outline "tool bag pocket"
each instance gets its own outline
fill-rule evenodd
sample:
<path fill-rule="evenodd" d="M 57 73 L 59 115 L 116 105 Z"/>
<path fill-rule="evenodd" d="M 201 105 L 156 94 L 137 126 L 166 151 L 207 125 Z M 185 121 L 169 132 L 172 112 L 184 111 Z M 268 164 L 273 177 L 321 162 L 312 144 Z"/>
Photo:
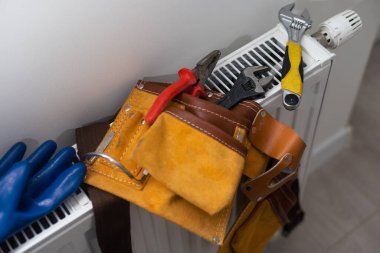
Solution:
<path fill-rule="evenodd" d="M 243 173 L 248 179 L 242 186 L 242 190 L 255 206 L 258 199 L 264 199 L 273 189 L 265 183 L 267 178 L 258 176 L 265 171 L 269 157 L 289 163 L 297 163 L 296 156 L 285 161 L 284 154 L 298 154 L 299 150 L 289 150 L 287 143 L 294 143 L 293 139 L 277 142 L 271 136 L 293 135 L 295 134 L 274 124 L 259 105 L 248 101 L 240 103 L 229 111 L 214 103 L 220 99 L 220 95 L 213 93 L 203 100 L 183 93 L 175 97 L 151 126 L 145 120 L 145 116 L 154 102 L 167 86 L 162 84 L 141 81 L 136 85 L 119 112 L 115 120 L 95 152 L 85 154 L 87 168 L 86 183 L 125 199 L 190 231 L 215 244 L 222 245 L 225 240 L 232 211 L 232 201 Z M 273 174 L 269 169 L 269 177 Z M 281 186 L 282 181 L 275 186 Z M 246 149 L 250 149 L 249 155 Z"/>
<path fill-rule="evenodd" d="M 140 167 L 148 171 L 151 176 L 171 190 L 183 198 L 211 215 L 215 214 L 231 203 L 235 193 L 241 177 L 247 151 L 243 145 L 225 132 L 214 125 L 199 118 L 190 112 L 177 108 L 171 107 L 161 114 L 155 122 L 139 141 L 131 155 L 131 159 Z"/>
<path fill-rule="evenodd" d="M 247 130 L 253 118 L 243 105 L 236 113 L 222 108 L 211 101 L 194 97 L 184 93 L 177 96 L 151 126 L 144 119 L 153 103 L 166 87 L 164 84 L 139 82 L 128 97 L 110 128 L 96 150 L 83 155 L 86 160 L 87 168 L 86 183 L 131 202 L 184 228 L 215 244 L 221 245 L 227 232 L 227 227 L 232 210 L 232 200 L 239 184 L 247 153 L 245 146 L 248 139 Z"/>

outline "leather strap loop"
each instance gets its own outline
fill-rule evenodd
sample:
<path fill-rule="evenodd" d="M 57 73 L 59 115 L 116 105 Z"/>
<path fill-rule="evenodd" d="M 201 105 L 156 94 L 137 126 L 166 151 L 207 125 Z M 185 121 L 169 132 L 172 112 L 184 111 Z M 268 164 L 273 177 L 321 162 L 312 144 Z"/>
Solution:
<path fill-rule="evenodd" d="M 297 169 L 289 169 L 288 167 L 290 163 L 287 158 L 289 156 L 284 156 L 277 164 L 267 171 L 259 176 L 253 179 L 251 179 L 242 184 L 241 187 L 242 192 L 252 201 L 259 202 L 264 199 L 269 195 L 284 185 L 284 184 L 297 178 Z M 286 173 L 287 175 L 279 180 L 277 178 L 281 173 Z"/>
<path fill-rule="evenodd" d="M 280 122 L 275 119 L 268 113 L 262 108 L 257 114 L 252 125 L 251 130 L 249 134 L 249 139 L 252 145 L 267 155 L 277 160 L 281 160 L 285 155 L 290 155 L 290 159 L 291 161 L 289 165 L 290 168 L 297 168 L 301 157 L 306 146 L 304 142 L 297 134 L 293 129 Z"/>
<path fill-rule="evenodd" d="M 257 114 L 252 125 L 249 135 L 249 139 L 253 146 L 268 156 L 279 161 L 271 168 L 261 175 L 253 179 L 250 179 L 241 185 L 241 190 L 251 201 L 258 202 L 262 200 L 278 189 L 286 183 L 295 180 L 297 176 L 297 172 L 302 154 L 306 146 L 304 142 L 297 134 L 294 130 L 273 118 L 272 116 L 263 109 L 261 109 Z"/>

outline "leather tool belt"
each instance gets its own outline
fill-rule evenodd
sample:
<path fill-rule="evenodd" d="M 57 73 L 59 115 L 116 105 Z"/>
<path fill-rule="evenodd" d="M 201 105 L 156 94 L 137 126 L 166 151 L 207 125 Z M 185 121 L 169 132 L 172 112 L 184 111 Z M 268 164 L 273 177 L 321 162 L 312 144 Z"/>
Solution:
<path fill-rule="evenodd" d="M 145 123 L 144 117 L 161 92 L 166 88 L 167 84 L 145 82 L 139 81 L 129 96 L 95 152 L 85 154 L 87 168 L 86 183 L 122 198 L 164 218 L 169 220 L 215 244 L 222 245 L 220 252 L 231 252 L 233 243 L 235 248 L 239 247 L 240 243 L 250 239 L 245 235 L 238 232 L 254 226 L 252 217 L 262 212 L 274 217 L 274 224 L 268 234 L 272 235 L 286 219 L 271 211 L 280 205 L 284 213 L 284 206 L 275 201 L 269 202 L 270 198 L 280 191 L 297 177 L 297 169 L 305 144 L 292 129 L 277 121 L 256 103 L 252 101 L 245 101 L 228 110 L 214 103 L 222 96 L 216 93 L 210 93 L 206 99 L 197 98 L 185 93 L 178 95 L 151 126 Z M 233 202 L 239 187 L 247 198 L 239 217 L 232 228 L 228 228 Z M 291 208 L 293 204 L 288 204 L 285 211 Z"/>

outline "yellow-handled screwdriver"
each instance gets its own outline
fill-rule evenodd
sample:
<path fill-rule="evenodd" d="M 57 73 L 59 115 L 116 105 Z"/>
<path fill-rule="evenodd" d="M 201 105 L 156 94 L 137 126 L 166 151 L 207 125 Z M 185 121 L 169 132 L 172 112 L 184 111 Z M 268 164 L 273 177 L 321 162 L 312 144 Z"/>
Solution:
<path fill-rule="evenodd" d="M 297 15 L 291 12 L 294 8 L 295 4 L 293 3 L 282 7 L 279 12 L 279 19 L 286 29 L 288 33 L 288 40 L 283 61 L 283 64 L 281 72 L 282 74 L 281 87 L 283 91 L 283 104 L 286 109 L 293 110 L 299 106 L 303 88 L 303 73 L 302 50 L 300 43 L 302 37 L 306 30 L 310 28 L 312 22 L 308 10 L 305 8 L 301 15 Z"/>

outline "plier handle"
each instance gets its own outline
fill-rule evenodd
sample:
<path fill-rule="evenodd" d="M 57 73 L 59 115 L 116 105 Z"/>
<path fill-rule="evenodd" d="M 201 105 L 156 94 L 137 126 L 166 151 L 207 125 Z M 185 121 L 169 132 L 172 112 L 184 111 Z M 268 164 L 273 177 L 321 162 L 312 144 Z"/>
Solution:
<path fill-rule="evenodd" d="M 220 57 L 221 53 L 219 50 L 214 50 L 202 59 L 197 63 L 195 68 L 191 70 L 186 68 L 180 69 L 178 73 L 179 79 L 168 87 L 157 97 L 152 106 L 148 112 L 145 117 L 145 122 L 150 125 L 154 123 L 154 122 L 160 114 L 165 109 L 172 99 L 185 90 L 190 88 L 191 94 L 195 96 L 201 95 L 205 93 L 202 84 L 204 84 L 212 72 L 215 67 L 217 62 Z"/>

